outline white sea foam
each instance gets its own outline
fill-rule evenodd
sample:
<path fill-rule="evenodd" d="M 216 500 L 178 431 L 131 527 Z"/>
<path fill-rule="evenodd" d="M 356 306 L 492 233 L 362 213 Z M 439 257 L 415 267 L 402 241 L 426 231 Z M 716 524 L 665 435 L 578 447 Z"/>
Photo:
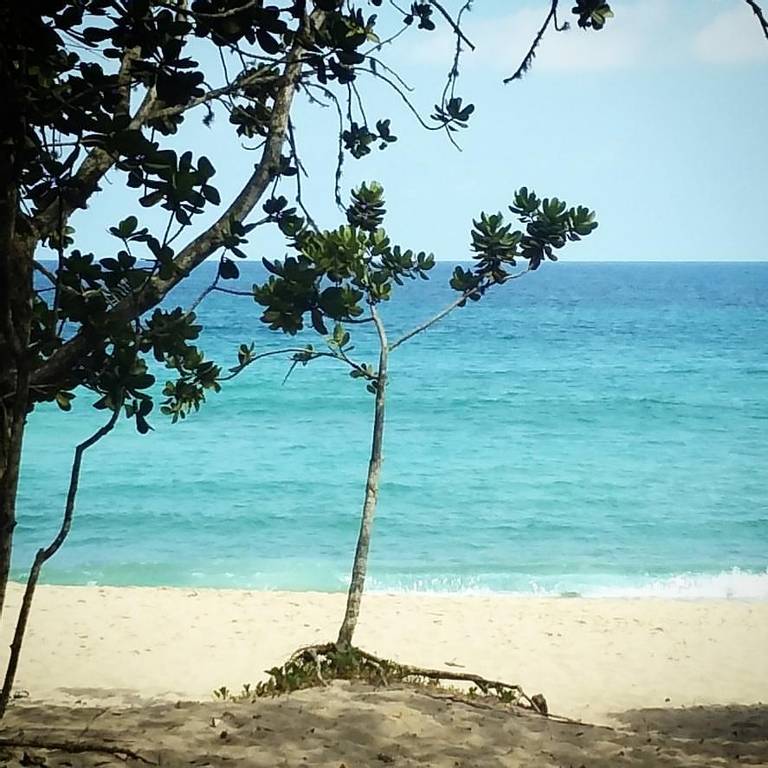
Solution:
<path fill-rule="evenodd" d="M 688 573 L 659 577 L 648 576 L 624 577 L 606 574 L 587 577 L 573 574 L 547 578 L 503 575 L 472 577 L 441 576 L 410 578 L 402 574 L 393 579 L 372 579 L 370 591 L 382 593 L 424 593 L 436 595 L 480 595 L 503 594 L 522 597 L 646 598 L 689 599 L 735 599 L 768 600 L 768 570 L 753 572 L 733 568 L 716 574 Z"/>
<path fill-rule="evenodd" d="M 619 587 L 608 586 L 596 587 L 584 593 L 586 597 L 648 597 L 671 598 L 723 598 L 768 600 L 768 570 L 758 573 L 743 571 L 737 567 L 717 574 L 682 574 L 664 578 L 648 580 L 646 583 L 632 586 L 627 585 Z"/>

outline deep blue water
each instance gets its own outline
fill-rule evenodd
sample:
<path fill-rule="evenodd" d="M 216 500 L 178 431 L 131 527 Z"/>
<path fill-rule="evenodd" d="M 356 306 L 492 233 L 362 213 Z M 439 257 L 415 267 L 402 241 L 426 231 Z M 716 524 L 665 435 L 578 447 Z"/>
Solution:
<path fill-rule="evenodd" d="M 636 594 L 768 596 L 768 263 L 550 264 L 454 315 L 393 353 L 383 481 L 371 555 L 370 586 L 376 589 L 461 591 L 576 592 L 589 595 Z M 254 365 L 186 421 L 173 426 L 158 412 L 153 415 L 154 432 L 140 437 L 126 421 L 87 454 L 72 537 L 43 573 L 46 581 L 63 583 L 227 586 L 308 590 L 343 590 L 356 538 L 368 452 L 373 398 L 339 366 L 319 360 L 282 383 L 288 363 L 272 358 Z M 70 415 L 45 406 L 31 416 L 23 466 L 14 574 L 21 578 L 36 548 L 52 536 L 61 514 L 73 447 L 93 429 L 99 418 L 82 395 Z M 214 294 L 201 306 L 206 354 L 228 366 L 234 363 L 237 343 L 254 341 L 261 350 L 291 343 L 258 323 L 258 307 L 248 298 Z M 392 338 L 441 307 L 453 294 L 447 287 L 450 265 L 438 264 L 431 281 L 407 286 L 383 311 Z M 173 298 L 186 305 L 213 276 L 212 264 L 181 288 Z M 374 363 L 368 333 L 354 329 L 357 353 Z M 257 264 L 246 264 L 244 287 L 261 271 Z"/>

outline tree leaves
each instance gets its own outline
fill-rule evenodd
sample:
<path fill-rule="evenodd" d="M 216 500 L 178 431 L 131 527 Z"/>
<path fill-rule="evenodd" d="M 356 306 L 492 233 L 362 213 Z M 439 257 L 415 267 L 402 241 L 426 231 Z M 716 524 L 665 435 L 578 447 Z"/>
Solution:
<path fill-rule="evenodd" d="M 395 285 L 402 285 L 406 279 L 425 278 L 435 262 L 431 254 L 404 249 L 392 243 L 382 227 L 386 211 L 382 186 L 376 182 L 369 182 L 353 190 L 347 212 L 348 226 L 341 226 L 333 230 L 315 231 L 305 226 L 290 236 L 289 243 L 295 254 L 282 260 L 262 260 L 270 276 L 262 285 L 254 285 L 254 299 L 265 308 L 261 318 L 273 330 L 279 330 L 292 335 L 302 330 L 306 320 L 336 350 L 344 349 L 351 340 L 342 323 L 354 321 L 364 315 L 366 306 L 389 300 Z M 264 209 L 272 218 L 287 214 L 285 197 L 271 199 L 264 204 Z M 329 321 L 334 321 L 334 332 L 328 335 Z"/>
<path fill-rule="evenodd" d="M 219 263 L 218 273 L 221 278 L 225 280 L 236 279 L 240 276 L 240 272 L 238 266 L 232 261 L 226 257 L 222 257 Z"/>
<path fill-rule="evenodd" d="M 576 4 L 572 9 L 572 13 L 578 17 L 578 26 L 585 29 L 591 28 L 597 31 L 603 28 L 608 19 L 614 16 L 609 4 L 599 0 L 576 0 Z"/>
<path fill-rule="evenodd" d="M 138 430 L 148 428 L 142 396 L 149 398 L 146 374 L 133 369 L 145 354 L 170 367 L 176 378 L 165 394 L 167 412 L 177 419 L 200 405 L 207 390 L 216 389 L 216 367 L 193 345 L 199 325 L 181 311 L 127 319 L 132 302 L 158 280 L 175 283 L 182 277 L 173 240 L 222 202 L 211 159 L 185 149 L 184 138 L 164 141 L 183 125 L 187 108 L 204 100 L 208 118 L 224 104 L 235 136 L 260 142 L 267 134 L 282 81 L 282 67 L 293 43 L 302 44 L 302 88 L 353 85 L 365 68 L 381 76 L 370 55 L 379 41 L 377 16 L 339 0 L 315 0 L 308 6 L 324 11 L 323 24 L 303 24 L 303 4 L 245 3 L 241 0 L 193 0 L 183 13 L 143 0 L 122 5 L 103 0 L 74 3 L 9 3 L 3 20 L 7 50 L 25 51 L 24 60 L 11 57 L 4 79 L 4 111 L 24 118 L 14 129 L 14 180 L 25 209 L 35 216 L 64 207 L 62 225 L 42 239 L 62 253 L 55 306 L 42 295 L 34 300 L 33 364 L 41 363 L 65 342 L 62 327 L 105 340 L 72 366 L 55 386 L 35 391 L 35 396 L 69 406 L 66 394 L 81 384 L 96 391 L 102 404 L 117 403 L 121 392 L 138 403 L 134 414 Z M 317 232 L 300 210 L 276 191 L 263 206 L 267 221 L 275 223 L 287 240 L 289 256 L 263 260 L 270 277 L 253 291 L 265 323 L 281 332 L 296 333 L 307 324 L 336 344 L 336 324 L 362 320 L 368 307 L 390 299 L 408 279 L 427 279 L 435 257 L 395 245 L 383 229 L 386 212 L 381 186 L 371 182 L 352 191 L 344 226 Z M 453 274 L 456 290 L 504 279 L 507 269 L 522 257 L 535 269 L 543 259 L 553 259 L 566 241 L 578 240 L 595 230 L 594 215 L 585 208 L 568 209 L 556 198 L 541 201 L 523 188 L 515 197 L 511 210 L 523 220 L 524 229 L 517 233 L 501 218 L 479 217 L 472 235 L 476 266 Z M 112 182 L 121 178 L 141 208 L 167 211 L 159 232 L 149 231 L 133 213 L 107 227 L 116 247 L 96 256 L 73 249 L 76 233 L 65 221 L 72 210 L 86 208 L 102 177 L 92 169 L 81 177 L 77 170 L 88 150 L 96 148 L 113 162 Z M 344 149 L 358 159 L 397 142 L 389 116 L 367 123 L 362 97 L 356 110 L 354 91 L 339 134 Z M 231 281 L 241 275 L 236 260 L 246 257 L 248 233 L 256 226 L 232 217 L 211 230 L 212 243 L 219 249 L 218 279 Z M 432 128 L 453 132 L 467 126 L 475 107 L 448 91 L 434 111 Z M 440 20 L 431 2 L 411 2 L 391 12 L 423 30 L 432 31 Z M 592 0 L 574 0 L 580 25 L 599 30 L 611 16 L 610 5 Z M 283 148 L 269 173 L 276 177 L 299 174 L 300 164 L 294 150 Z M 209 76 L 209 61 L 229 60 L 232 45 L 245 56 L 221 76 Z M 137 116 L 141 92 L 154 94 L 143 123 Z M 209 52 L 197 62 L 189 54 L 190 48 Z M 213 98 L 221 81 L 228 93 Z"/>
<path fill-rule="evenodd" d="M 568 208 L 566 203 L 555 197 L 539 199 L 534 192 L 523 187 L 515 192 L 510 211 L 518 216 L 526 230 L 512 230 L 512 224 L 505 221 L 501 213 L 488 215 L 484 212 L 474 221 L 471 236 L 471 249 L 474 253 L 475 265 L 470 270 L 457 266 L 449 283 L 454 290 L 467 294 L 470 300 L 477 301 L 492 285 L 505 283 L 513 274 L 509 268 L 517 266 L 517 259 L 528 260 L 528 269 L 536 270 L 545 259 L 556 261 L 558 257 L 555 252 L 569 241 L 577 241 L 593 232 L 597 225 L 594 212 L 582 206 Z"/>
<path fill-rule="evenodd" d="M 443 127 L 452 132 L 462 128 L 466 128 L 469 119 L 475 109 L 473 104 L 463 105 L 463 100 L 458 97 L 451 97 L 441 105 L 435 105 L 435 110 L 431 117 Z"/>
<path fill-rule="evenodd" d="M 351 192 L 352 203 L 347 209 L 346 213 L 348 222 L 354 227 L 358 227 L 369 232 L 373 232 L 381 226 L 386 213 L 383 197 L 383 187 L 379 184 L 374 182 L 369 186 L 364 183 L 358 188 Z"/>
<path fill-rule="evenodd" d="M 71 402 L 75 397 L 74 393 L 65 391 L 58 391 L 55 396 L 55 402 L 62 411 L 70 411 L 72 407 Z"/>

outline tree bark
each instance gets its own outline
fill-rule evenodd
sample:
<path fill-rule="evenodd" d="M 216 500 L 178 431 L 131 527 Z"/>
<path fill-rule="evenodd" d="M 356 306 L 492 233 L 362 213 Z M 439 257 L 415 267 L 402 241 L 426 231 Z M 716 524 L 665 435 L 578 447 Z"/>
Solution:
<path fill-rule="evenodd" d="M 344 617 L 337 640 L 337 648 L 344 650 L 351 646 L 359 615 L 360 607 L 366 579 L 369 548 L 377 502 L 382 459 L 382 445 L 384 430 L 388 356 L 387 338 L 383 324 L 374 306 L 372 310 L 372 315 L 379 337 L 380 348 L 379 367 L 376 379 L 376 387 L 372 444 L 367 476 L 366 489 L 360 527 Z"/>

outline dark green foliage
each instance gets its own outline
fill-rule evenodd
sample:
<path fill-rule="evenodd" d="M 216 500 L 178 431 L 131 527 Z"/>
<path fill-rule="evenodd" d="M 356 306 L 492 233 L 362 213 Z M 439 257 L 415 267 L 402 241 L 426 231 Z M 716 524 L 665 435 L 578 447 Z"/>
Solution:
<path fill-rule="evenodd" d="M 599 30 L 603 28 L 607 20 L 614 15 L 609 4 L 599 0 L 576 0 L 576 4 L 572 9 L 572 13 L 578 16 L 578 25 L 582 28 L 591 28 L 595 30 Z"/>
<path fill-rule="evenodd" d="M 462 99 L 458 97 L 454 97 L 449 99 L 442 105 L 435 104 L 435 112 L 431 115 L 432 119 L 439 123 L 450 131 L 455 131 L 460 128 L 466 128 L 469 119 L 475 108 L 473 104 L 462 105 Z"/>
<path fill-rule="evenodd" d="M 296 253 L 280 262 L 263 261 L 271 275 L 265 284 L 254 286 L 254 299 L 265 308 L 261 318 L 272 330 L 281 330 L 292 335 L 304 329 L 307 316 L 318 333 L 327 334 L 327 321 L 353 321 L 363 315 L 366 305 L 388 300 L 391 296 L 393 284 L 402 285 L 405 279 L 424 278 L 434 265 L 434 257 L 423 252 L 418 253 L 393 245 L 382 226 L 385 211 L 382 186 L 375 182 L 352 191 L 352 201 L 347 210 L 348 224 L 335 229 L 318 232 L 306 226 L 291 234 L 290 244 Z M 282 204 L 280 200 L 270 203 L 268 213 L 282 210 Z"/>
<path fill-rule="evenodd" d="M 348 224 L 334 230 L 316 231 L 286 207 L 286 198 L 272 198 L 263 207 L 270 218 L 287 215 L 296 220 L 287 240 L 294 253 L 281 261 L 262 260 L 270 275 L 265 283 L 253 286 L 254 300 L 264 308 L 261 319 L 271 329 L 295 336 L 308 324 L 323 337 L 328 351 L 318 350 L 311 345 L 292 353 L 293 368 L 329 356 L 349 366 L 351 377 L 365 380 L 368 391 L 375 394 L 380 386 L 379 373 L 367 363 L 356 362 L 349 357 L 350 332 L 343 325 L 371 321 L 376 304 L 391 299 L 395 286 L 403 285 L 406 279 L 427 279 L 435 261 L 432 255 L 395 246 L 382 226 L 386 212 L 382 186 L 375 181 L 353 190 L 346 213 Z M 500 214 L 482 214 L 473 224 L 470 246 L 475 263 L 469 268 L 456 266 L 449 285 L 462 294 L 456 306 L 481 299 L 490 288 L 538 268 L 544 259 L 557 260 L 556 250 L 591 233 L 597 226 L 594 213 L 583 207 L 570 208 L 556 198 L 542 200 L 524 187 L 517 191 L 510 209 L 525 226 L 525 230 L 513 230 Z M 513 271 L 520 259 L 527 261 L 527 269 Z"/>
<path fill-rule="evenodd" d="M 315 687 L 331 680 L 354 680 L 379 685 L 404 678 L 403 667 L 389 660 L 373 661 L 354 647 L 345 650 L 329 647 L 318 652 L 313 649 L 297 653 L 281 667 L 274 667 L 268 670 L 269 678 L 255 686 L 254 692 L 255 698 L 283 694 L 306 688 Z"/>
<path fill-rule="evenodd" d="M 407 25 L 412 24 L 414 20 L 418 20 L 418 28 L 431 31 L 435 29 L 435 24 L 432 19 L 433 9 L 429 2 L 413 2 L 410 9 L 410 13 L 405 16 L 404 20 Z"/>
<path fill-rule="evenodd" d="M 598 226 L 593 211 L 581 206 L 568 208 L 566 203 L 555 198 L 541 200 L 524 186 L 515 193 L 513 205 L 508 208 L 525 225 L 525 230 L 512 230 L 512 225 L 506 222 L 501 213 L 490 215 L 484 213 L 473 224 L 471 249 L 474 253 L 475 264 L 472 269 L 456 267 L 450 285 L 459 292 L 466 293 L 471 300 L 478 300 L 491 285 L 504 283 L 515 274 L 509 269 L 517 266 L 519 258 L 527 261 L 529 270 L 536 270 L 546 258 L 555 262 L 557 258 L 555 251 L 560 249 L 569 241 L 577 241 L 591 233 Z"/>
<path fill-rule="evenodd" d="M 121 381 L 132 392 L 125 355 L 137 365 L 148 350 L 177 377 L 165 387 L 164 411 L 177 418 L 200 405 L 207 390 L 215 390 L 218 368 L 195 347 L 179 352 L 192 325 L 175 317 L 160 334 L 161 316 L 145 317 L 168 289 L 186 275 L 177 238 L 222 203 L 212 164 L 205 155 L 169 148 L 164 137 L 179 133 L 195 106 L 200 106 L 208 125 L 223 104 L 235 140 L 266 138 L 283 81 L 283 65 L 294 44 L 302 47 L 301 89 L 319 88 L 325 98 L 349 98 L 339 136 L 346 153 L 358 159 L 396 142 L 388 116 L 368 125 L 358 92 L 359 110 L 353 110 L 351 93 L 362 73 L 380 76 L 375 51 L 378 16 L 337 0 L 289 3 L 282 6 L 238 0 L 198 0 L 172 8 L 145 0 L 32 0 L 0 6 L 0 27 L 4 30 L 0 159 L 4 185 L 19 192 L 18 234 L 58 251 L 57 268 L 46 272 L 49 284 L 34 294 L 30 368 L 54 371 L 31 390 L 31 403 L 52 399 L 68 410 L 76 387 L 84 386 L 103 396 Z M 426 279 L 433 257 L 394 246 L 381 228 L 385 211 L 380 186 L 361 186 L 347 212 L 348 226 L 319 233 L 278 192 L 264 204 L 264 221 L 280 228 L 295 253 L 283 262 L 265 262 L 273 277 L 253 292 L 270 327 L 294 334 L 303 328 L 307 317 L 317 331 L 326 335 L 329 322 L 352 322 L 362 317 L 366 305 L 388 300 L 394 286 L 416 277 Z M 585 233 L 588 223 L 552 208 L 521 214 L 530 218 L 525 236 L 503 231 L 506 225 L 491 217 L 478 223 L 472 246 L 481 257 L 481 271 L 454 276 L 459 291 L 501 276 L 517 254 L 535 267 L 571 236 Z M 92 255 L 77 249 L 77 233 L 68 220 L 75 210 L 85 208 L 109 170 L 136 194 L 139 206 L 167 211 L 165 233 L 152 232 L 133 214 L 108 226 L 116 241 L 114 250 Z M 224 214 L 224 223 L 211 231 L 209 248 L 220 249 L 217 281 L 238 278 L 236 259 L 246 257 L 247 235 L 257 224 Z M 455 131 L 466 126 L 475 107 L 454 94 L 455 73 L 426 127 Z M 430 3 L 416 2 L 387 11 L 407 25 L 430 33 L 444 16 L 459 39 L 462 34 L 453 20 Z M 599 29 L 611 12 L 605 4 L 579 0 L 574 10 L 583 26 Z M 268 170 L 270 180 L 297 175 L 299 165 L 293 140 Z M 214 88 L 200 61 L 206 47 L 214 60 L 230 61 L 223 69 L 224 87 Z M 88 337 L 88 346 L 62 366 L 67 338 Z M 144 391 L 145 404 L 130 413 L 142 430 L 152 396 Z M 0 333 L 0 357 L 7 351 Z"/>
<path fill-rule="evenodd" d="M 347 210 L 347 219 L 350 225 L 372 233 L 382 226 L 386 211 L 384 207 L 383 188 L 375 182 L 369 187 L 364 183 L 357 189 L 352 191 L 351 195 L 353 204 Z"/>
<path fill-rule="evenodd" d="M 373 181 L 353 191 L 347 213 L 348 225 L 329 231 L 317 232 L 305 226 L 291 233 L 290 243 L 295 253 L 282 261 L 263 261 L 271 275 L 265 284 L 253 286 L 254 299 L 265 308 L 261 318 L 272 329 L 293 335 L 304 329 L 307 317 L 318 334 L 327 335 L 328 321 L 354 322 L 365 314 L 366 307 L 391 299 L 394 286 L 417 277 L 427 279 L 434 262 L 434 256 L 406 250 L 392 243 L 382 225 L 386 211 L 382 186 Z M 471 300 L 479 300 L 492 285 L 501 284 L 521 273 L 512 271 L 520 259 L 527 261 L 527 269 L 536 271 L 544 259 L 557 260 L 556 252 L 569 241 L 576 241 L 592 232 L 597 226 L 594 213 L 581 206 L 569 208 L 557 198 L 541 200 L 525 187 L 516 192 L 511 210 L 525 226 L 525 230 L 513 230 L 500 213 L 491 215 L 484 213 L 473 224 L 471 247 L 475 264 L 470 268 L 456 267 L 450 285 Z M 276 217 L 284 210 L 285 200 L 277 199 L 265 204 L 265 211 Z M 361 376 L 357 369 L 351 375 Z"/>
<path fill-rule="evenodd" d="M 184 277 L 175 240 L 201 216 L 222 203 L 212 164 L 205 156 L 166 147 L 164 137 L 178 133 L 195 105 L 204 104 L 206 125 L 214 119 L 213 106 L 225 103 L 234 136 L 249 139 L 267 137 L 287 53 L 298 39 L 304 47 L 302 85 L 346 86 L 356 81 L 368 60 L 364 51 L 376 42 L 376 16 L 334 0 L 289 4 L 284 7 L 233 0 L 197 0 L 176 10 L 145 0 L 34 0 L 2 4 L 0 20 L 4 33 L 2 83 L 3 103 L 1 163 L 4 184 L 16 188 L 23 203 L 17 230 L 58 251 L 58 263 L 34 297 L 30 368 L 57 371 L 32 390 L 32 402 L 54 400 L 68 410 L 78 385 L 99 393 L 98 403 L 117 402 L 116 384 L 126 387 L 126 403 L 132 403 L 137 386 L 129 374 L 148 350 L 177 377 L 165 386 L 163 411 L 178 419 L 201 404 L 207 390 L 216 390 L 219 368 L 188 343 L 192 320 L 183 323 L 181 314 L 156 313 L 148 321 L 139 305 L 153 307 L 158 301 L 151 293 L 159 281 L 175 282 Z M 298 255 L 281 266 L 280 280 L 256 291 L 270 325 L 296 333 L 308 312 L 316 329 L 325 329 L 325 320 L 350 320 L 360 315 L 362 301 L 388 299 L 393 281 L 424 274 L 431 264 L 428 256 L 392 248 L 377 230 L 384 212 L 381 203 L 364 188 L 350 213 L 350 226 L 320 235 L 307 230 L 306 219 L 279 194 L 264 204 L 266 223 L 274 223 L 295 247 Z M 68 221 L 72 212 L 86 207 L 108 169 L 116 169 L 140 206 L 165 210 L 169 221 L 164 235 L 152 232 L 133 214 L 107 227 L 117 242 L 114 250 L 92 255 L 76 249 L 77 234 Z M 371 127 L 350 113 L 340 135 L 349 154 L 357 158 L 396 142 L 389 118 L 381 118 Z M 256 226 L 231 217 L 214 233 L 215 245 L 225 251 L 219 258 L 218 280 L 232 280 L 240 275 L 234 259 L 246 257 L 247 234 Z M 204 44 L 243 66 L 228 72 L 220 97 L 197 59 Z M 72 334 L 89 337 L 88 347 L 65 366 L 55 366 Z M 452 98 L 436 122 L 464 125 L 471 110 Z M 268 171 L 275 180 L 298 173 L 295 147 Z M 125 408 L 143 432 L 153 399 L 144 386 L 140 405 Z M 410 12 L 422 30 L 434 30 L 430 4 L 414 2 Z M 365 251 L 380 263 L 363 267 L 359 256 Z"/>
<path fill-rule="evenodd" d="M 360 125 L 353 121 L 348 129 L 342 132 L 344 147 L 352 156 L 359 159 L 370 153 L 370 146 L 379 141 L 378 148 L 383 150 L 391 143 L 397 142 L 397 137 L 391 133 L 389 119 L 376 121 L 376 131 L 371 131 L 367 125 Z"/>

